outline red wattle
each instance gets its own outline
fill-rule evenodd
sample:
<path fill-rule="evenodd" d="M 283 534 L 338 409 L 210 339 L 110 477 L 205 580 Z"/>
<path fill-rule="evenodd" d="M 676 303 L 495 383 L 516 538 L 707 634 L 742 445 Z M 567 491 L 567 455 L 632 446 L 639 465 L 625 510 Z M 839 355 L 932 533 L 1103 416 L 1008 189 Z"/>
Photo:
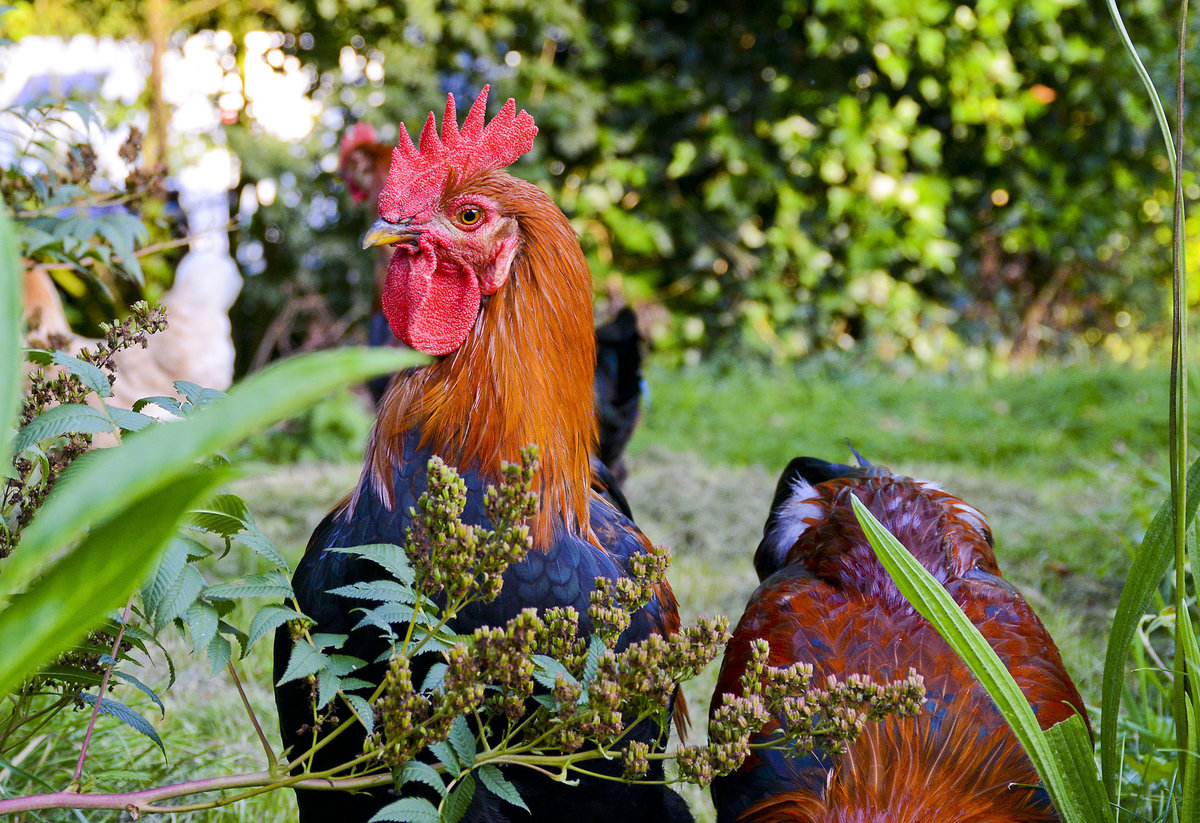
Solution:
<path fill-rule="evenodd" d="M 427 252 L 413 256 L 398 249 L 391 259 L 382 300 L 383 311 L 394 334 L 409 346 L 430 355 L 446 355 L 461 346 L 477 319 L 481 303 L 481 294 L 477 278 L 466 271 L 453 265 L 440 267 L 435 257 Z"/>

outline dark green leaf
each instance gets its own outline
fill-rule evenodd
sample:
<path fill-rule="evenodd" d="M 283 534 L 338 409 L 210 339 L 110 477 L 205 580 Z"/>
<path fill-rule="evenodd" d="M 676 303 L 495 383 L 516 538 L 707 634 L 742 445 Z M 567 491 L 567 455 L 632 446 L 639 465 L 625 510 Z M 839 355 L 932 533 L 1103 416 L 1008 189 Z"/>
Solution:
<path fill-rule="evenodd" d="M 252 549 L 257 554 L 261 556 L 279 568 L 288 570 L 289 566 L 286 559 L 272 541 L 260 532 L 251 523 L 249 531 L 233 535 L 233 539 Z"/>
<path fill-rule="evenodd" d="M 555 685 L 557 678 L 561 677 L 567 684 L 578 684 L 577 680 L 561 662 L 546 655 L 535 655 L 531 658 L 535 664 L 534 678 L 540 685 L 552 689 Z"/>
<path fill-rule="evenodd" d="M 448 665 L 443 662 L 438 662 L 431 665 L 424 679 L 420 686 L 420 691 L 425 692 L 441 690 L 445 680 L 445 676 L 448 670 Z"/>
<path fill-rule="evenodd" d="M 165 717 L 165 707 L 162 701 L 155 691 L 139 679 L 125 672 L 114 670 L 112 676 L 124 681 L 132 685 L 151 699 L 160 711 L 160 714 Z"/>
<path fill-rule="evenodd" d="M 263 575 L 250 575 L 245 580 L 209 586 L 205 591 L 205 595 L 212 599 L 243 599 L 248 598 L 271 597 L 281 599 L 292 596 L 292 590 L 290 585 L 282 585 L 277 581 Z"/>
<path fill-rule="evenodd" d="M 218 633 L 213 637 L 208 646 L 207 651 L 210 662 L 210 677 L 214 677 L 226 667 L 232 656 L 232 645 L 226 637 Z"/>
<path fill-rule="evenodd" d="M 165 749 L 162 741 L 158 734 L 151 724 L 137 712 L 110 696 L 106 696 L 100 701 L 99 714 L 112 717 L 150 739 L 158 746 L 165 756 Z M 96 697 L 90 693 L 80 694 L 80 699 L 92 706 L 96 704 Z"/>
<path fill-rule="evenodd" d="M 108 411 L 117 425 L 124 431 L 135 432 L 143 430 L 154 424 L 154 418 L 135 412 L 117 407 L 109 406 Z"/>
<path fill-rule="evenodd" d="M 458 823 L 466 813 L 475 792 L 475 780 L 471 774 L 467 774 L 451 791 L 443 802 L 442 811 L 442 823 Z"/>
<path fill-rule="evenodd" d="M 415 580 L 415 576 L 404 550 L 400 547 L 392 544 L 371 544 L 350 548 L 335 548 L 331 551 L 361 556 L 378 564 L 391 574 L 394 578 L 406 584 L 412 584 Z"/>
<path fill-rule="evenodd" d="M 374 714 L 371 705 L 366 699 L 359 695 L 353 694 L 343 694 L 343 698 L 351 705 L 364 726 L 367 735 L 371 735 L 374 730 Z"/>
<path fill-rule="evenodd" d="M 369 823 L 383 823 L 389 821 L 393 821 L 397 823 L 440 823 L 441 818 L 436 807 L 426 799 L 413 797 L 399 799 L 386 806 L 378 812 L 370 819 Z"/>
<path fill-rule="evenodd" d="M 477 772 L 484 786 L 503 800 L 528 812 L 529 810 L 516 788 L 507 780 L 496 766 L 488 764 L 480 768 Z"/>
<path fill-rule="evenodd" d="M 401 788 L 405 784 L 411 782 L 419 782 L 437 791 L 439 795 L 445 796 L 446 788 L 442 776 L 430 765 L 421 761 L 414 760 L 406 763 L 401 769 L 396 782 L 397 788 Z"/>
<path fill-rule="evenodd" d="M 375 581 L 361 582 L 332 589 L 327 593 L 349 598 L 394 603 L 413 604 L 416 600 L 415 593 L 409 588 L 397 582 L 388 580 L 379 580 Z"/>
<path fill-rule="evenodd" d="M 293 648 L 285 672 L 277 682 L 276 686 L 301 678 L 318 673 L 328 665 L 330 658 L 316 649 L 305 639 L 300 639 Z"/>
<path fill-rule="evenodd" d="M 219 620 L 219 616 L 216 610 L 212 605 L 201 600 L 197 600 L 187 608 L 185 621 L 191 634 L 193 652 L 197 653 L 207 648 L 217 634 Z"/>
<path fill-rule="evenodd" d="M 460 716 L 454 720 L 450 730 L 448 741 L 453 748 L 459 763 L 463 769 L 468 769 L 474 766 L 477 752 L 476 739 L 465 716 Z"/>
<path fill-rule="evenodd" d="M 141 412 L 147 405 L 153 405 L 158 407 L 177 417 L 184 417 L 184 411 L 176 399 L 164 396 L 152 396 L 136 400 L 132 407 L 132 411 Z"/>
<path fill-rule="evenodd" d="M 446 768 L 448 773 L 452 775 L 458 775 L 462 770 L 454 752 L 448 742 L 443 741 L 432 744 L 428 747 L 430 751 Z"/>
<path fill-rule="evenodd" d="M 255 615 L 252 621 L 246 645 L 243 651 L 243 656 L 265 634 L 274 630 L 291 620 L 303 618 L 301 614 L 288 607 L 276 605 L 265 605 Z"/>

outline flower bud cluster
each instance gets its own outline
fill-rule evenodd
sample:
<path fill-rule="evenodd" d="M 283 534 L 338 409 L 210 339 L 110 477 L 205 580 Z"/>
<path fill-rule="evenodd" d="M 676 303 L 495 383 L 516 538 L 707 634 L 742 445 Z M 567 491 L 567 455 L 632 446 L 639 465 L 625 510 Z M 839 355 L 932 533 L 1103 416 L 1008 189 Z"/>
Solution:
<path fill-rule="evenodd" d="M 413 522 L 408 531 L 406 550 L 416 576 L 416 587 L 431 594 L 443 592 L 450 603 L 471 598 L 490 600 L 500 595 L 503 572 L 512 564 L 522 559 L 532 545 L 527 519 L 537 512 L 537 494 L 531 491 L 532 478 L 538 467 L 536 447 L 522 449 L 520 465 L 505 463 L 502 468 L 503 478 L 500 487 L 489 486 L 484 493 L 484 507 L 494 526 L 493 530 L 462 523 L 461 516 L 466 504 L 466 485 L 456 470 L 435 456 L 429 460 L 427 489 L 410 513 Z"/>

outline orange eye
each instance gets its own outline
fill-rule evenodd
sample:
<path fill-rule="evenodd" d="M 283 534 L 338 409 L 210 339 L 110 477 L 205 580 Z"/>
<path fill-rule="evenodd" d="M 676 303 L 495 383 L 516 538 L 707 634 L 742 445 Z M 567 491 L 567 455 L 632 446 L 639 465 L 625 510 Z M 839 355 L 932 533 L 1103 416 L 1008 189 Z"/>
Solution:
<path fill-rule="evenodd" d="M 469 227 L 477 224 L 482 220 L 483 216 L 482 210 L 474 206 L 466 206 L 460 210 L 456 218 L 456 222 L 463 226 Z"/>

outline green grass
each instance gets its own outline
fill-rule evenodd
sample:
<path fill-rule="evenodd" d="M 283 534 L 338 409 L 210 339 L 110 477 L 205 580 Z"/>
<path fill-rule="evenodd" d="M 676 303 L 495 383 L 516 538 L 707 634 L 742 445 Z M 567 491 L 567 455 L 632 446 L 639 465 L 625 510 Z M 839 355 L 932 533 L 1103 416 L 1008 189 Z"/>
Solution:
<path fill-rule="evenodd" d="M 1104 641 L 1130 553 L 1165 494 L 1165 371 L 1071 368 L 1000 378 L 901 377 L 879 370 L 849 373 L 820 369 L 669 370 L 650 368 L 651 403 L 630 450 L 627 493 L 641 526 L 651 539 L 674 549 L 671 579 L 685 619 L 724 612 L 735 622 L 757 582 L 751 564 L 778 472 L 793 455 L 806 454 L 842 461 L 851 459 L 845 437 L 868 459 L 901 472 L 933 480 L 985 511 L 994 529 L 1000 566 L 1027 596 L 1056 639 L 1086 699 L 1096 700 Z M 180 670 L 178 683 L 166 697 L 169 714 L 157 724 L 167 742 L 170 767 L 177 777 L 216 774 L 260 762 L 259 748 L 226 674 L 209 680 L 207 659 L 193 658 L 182 642 L 170 644 Z M 300 463 L 281 465 L 253 464 L 233 489 L 247 499 L 260 524 L 294 563 L 314 526 L 358 478 L 358 462 Z M 262 643 L 240 667 L 254 704 L 278 747 L 270 685 L 269 643 Z M 291 793 L 278 792 L 238 808 L 205 815 L 204 820 L 252 820 L 276 823 L 295 819 Z M 703 734 L 716 665 L 686 689 L 696 734 Z M 253 563 L 236 550 L 223 560 L 222 573 L 245 572 Z M 706 791 L 686 792 L 701 821 L 712 819 Z"/>

